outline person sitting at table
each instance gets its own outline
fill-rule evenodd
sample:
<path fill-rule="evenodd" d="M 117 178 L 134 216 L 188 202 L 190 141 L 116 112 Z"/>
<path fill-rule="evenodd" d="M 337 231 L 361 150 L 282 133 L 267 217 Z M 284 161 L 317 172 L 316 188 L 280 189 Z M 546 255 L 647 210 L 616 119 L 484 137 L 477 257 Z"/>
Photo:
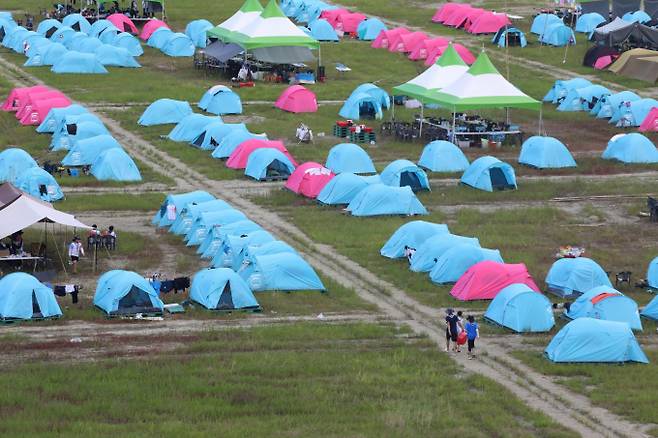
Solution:
<path fill-rule="evenodd" d="M 11 235 L 10 254 L 15 255 L 22 255 L 24 243 L 22 238 L 23 232 L 22 230 L 16 232 Z"/>

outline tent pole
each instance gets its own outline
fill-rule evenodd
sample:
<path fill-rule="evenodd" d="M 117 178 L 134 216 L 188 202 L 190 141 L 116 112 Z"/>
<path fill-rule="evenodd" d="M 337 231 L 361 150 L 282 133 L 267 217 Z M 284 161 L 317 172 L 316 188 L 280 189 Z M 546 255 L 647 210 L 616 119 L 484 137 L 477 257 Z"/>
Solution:
<path fill-rule="evenodd" d="M 456 113 L 453 109 L 452 133 L 452 141 L 456 146 L 457 144 L 457 140 L 455 135 L 456 123 Z"/>
<path fill-rule="evenodd" d="M 392 110 L 391 122 L 395 120 L 395 105 L 396 107 L 395 100 L 395 94 L 393 97 Z"/>
<path fill-rule="evenodd" d="M 422 130 L 424 118 L 424 105 L 421 101 L 421 115 L 419 131 L 419 137 L 422 138 Z"/>
<path fill-rule="evenodd" d="M 542 129 L 543 119 L 542 121 L 543 113 L 542 115 L 543 106 L 540 106 L 539 118 L 538 127 L 538 135 L 542 136 Z"/>

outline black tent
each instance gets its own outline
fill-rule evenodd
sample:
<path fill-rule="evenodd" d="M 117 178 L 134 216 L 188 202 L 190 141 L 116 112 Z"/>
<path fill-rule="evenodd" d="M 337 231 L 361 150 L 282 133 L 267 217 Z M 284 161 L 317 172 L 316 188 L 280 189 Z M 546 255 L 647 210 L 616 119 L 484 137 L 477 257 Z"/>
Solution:
<path fill-rule="evenodd" d="M 614 16 L 619 17 L 623 17 L 623 15 L 629 12 L 633 12 L 637 11 L 641 9 L 641 0 L 613 0 L 612 5 L 612 12 Z"/>
<path fill-rule="evenodd" d="M 583 61 L 583 66 L 593 67 L 598 59 L 604 56 L 618 56 L 619 52 L 615 49 L 607 46 L 599 45 L 595 45 L 588 50 L 585 55 Z"/>

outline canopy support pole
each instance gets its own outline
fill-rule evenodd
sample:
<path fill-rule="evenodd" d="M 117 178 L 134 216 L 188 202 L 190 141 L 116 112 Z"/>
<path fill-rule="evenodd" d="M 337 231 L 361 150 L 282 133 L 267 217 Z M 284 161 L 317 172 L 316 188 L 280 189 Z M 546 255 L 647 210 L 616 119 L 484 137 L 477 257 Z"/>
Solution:
<path fill-rule="evenodd" d="M 452 137 L 452 142 L 456 145 L 457 145 L 457 141 L 455 133 L 456 125 L 456 113 L 453 109 L 452 131 L 451 135 Z"/>
<path fill-rule="evenodd" d="M 543 106 L 540 106 L 539 116 L 538 127 L 538 135 L 542 135 L 543 116 L 542 109 L 543 111 Z"/>
<path fill-rule="evenodd" d="M 424 105 L 421 101 L 421 115 L 419 131 L 419 138 L 422 138 L 422 130 L 424 118 Z"/>
<path fill-rule="evenodd" d="M 395 120 L 395 105 L 396 107 L 395 100 L 395 94 L 393 97 L 392 108 L 391 122 Z"/>

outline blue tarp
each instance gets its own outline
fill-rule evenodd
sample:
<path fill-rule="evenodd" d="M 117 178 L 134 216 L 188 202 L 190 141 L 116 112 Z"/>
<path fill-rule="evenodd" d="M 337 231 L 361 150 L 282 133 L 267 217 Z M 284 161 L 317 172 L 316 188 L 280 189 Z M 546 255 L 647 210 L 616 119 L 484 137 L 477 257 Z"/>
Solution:
<path fill-rule="evenodd" d="M 192 40 L 188 36 L 183 33 L 173 33 L 166 41 L 160 50 L 166 55 L 173 57 L 189 57 L 194 55 L 195 50 L 195 46 Z"/>
<path fill-rule="evenodd" d="M 541 35 L 552 25 L 564 23 L 557 15 L 553 14 L 540 14 L 535 17 L 531 26 L 530 32 L 534 34 Z"/>
<path fill-rule="evenodd" d="M 180 122 L 172 130 L 167 137 L 173 141 L 180 141 L 189 142 L 195 139 L 200 133 L 204 131 L 207 125 L 214 122 L 222 122 L 220 117 L 201 115 L 203 114 L 191 114 L 180 120 Z"/>
<path fill-rule="evenodd" d="M 193 277 L 189 294 L 189 298 L 208 309 L 217 310 L 256 309 L 260 307 L 256 299 L 244 280 L 236 273 L 230 269 L 222 268 L 217 269 L 205 269 L 198 272 Z"/>
<path fill-rule="evenodd" d="M 112 43 L 115 46 L 120 47 L 125 49 L 129 52 L 131 56 L 141 56 L 143 53 L 143 49 L 140 42 L 138 38 L 127 32 L 120 32 L 114 39 Z"/>
<path fill-rule="evenodd" d="M 114 181 L 141 181 L 142 177 L 137 166 L 129 155 L 122 149 L 115 148 L 103 151 L 94 162 L 91 167 L 91 174 L 101 181 L 111 180 Z"/>
<path fill-rule="evenodd" d="M 71 148 L 67 154 L 62 160 L 62 166 L 81 166 L 92 165 L 103 151 L 114 148 L 122 149 L 122 146 L 110 135 L 100 135 L 97 136 L 78 141 Z"/>
<path fill-rule="evenodd" d="M 503 162 L 492 156 L 483 156 L 472 162 L 461 178 L 461 183 L 465 184 L 477 189 L 491 192 L 495 190 L 517 189 L 514 169 L 508 164 Z"/>
<path fill-rule="evenodd" d="M 80 104 L 73 104 L 69 106 L 61 108 L 52 108 L 36 130 L 38 133 L 54 133 L 57 126 L 67 115 L 79 115 L 87 112 L 88 110 Z"/>
<path fill-rule="evenodd" d="M 216 149 L 225 137 L 235 131 L 239 131 L 248 132 L 246 125 L 242 123 L 233 124 L 220 122 L 214 122 L 205 126 L 204 131 L 197 136 L 190 144 L 191 144 L 203 150 L 212 150 Z"/>
<path fill-rule="evenodd" d="M 353 173 L 345 172 L 337 175 L 326 184 L 317 196 L 317 200 L 323 204 L 332 205 L 347 205 L 354 199 L 359 192 L 369 186 L 368 182 L 361 177 Z"/>
<path fill-rule="evenodd" d="M 372 160 L 364 149 L 357 145 L 352 143 L 342 143 L 334 146 L 329 151 L 325 165 L 329 169 L 337 174 L 345 172 L 354 173 L 377 173 Z"/>
<path fill-rule="evenodd" d="M 335 42 L 339 41 L 339 37 L 334 29 L 328 21 L 324 19 L 319 19 L 311 21 L 308 25 L 310 31 L 310 36 L 319 41 L 328 41 Z"/>
<path fill-rule="evenodd" d="M 418 220 L 411 221 L 401 226 L 396 230 L 382 247 L 380 253 L 382 256 L 390 258 L 400 258 L 404 257 L 405 246 L 416 249 L 424 242 L 436 234 L 445 234 L 450 233 L 446 224 L 439 224 Z"/>
<path fill-rule="evenodd" d="M 153 32 L 146 42 L 148 46 L 161 50 L 172 36 L 174 35 L 174 32 L 168 28 L 164 27 L 160 27 Z"/>
<path fill-rule="evenodd" d="M 13 184 L 18 188 L 36 198 L 42 199 L 47 202 L 53 202 L 62 199 L 64 195 L 59 185 L 53 176 L 40 167 L 31 167 L 20 174 Z"/>
<path fill-rule="evenodd" d="M 555 324 L 551 302 L 543 295 L 531 289 L 525 284 L 514 283 L 504 288 L 497 294 L 489 305 L 484 315 L 486 320 L 510 329 L 518 333 L 529 332 L 548 332 Z"/>
<path fill-rule="evenodd" d="M 411 161 L 403 159 L 399 159 L 388 164 L 385 169 L 381 172 L 380 176 L 382 183 L 390 186 L 399 187 L 408 186 L 414 191 L 423 189 L 430 190 L 429 181 L 425 172 L 419 167 Z"/>
<path fill-rule="evenodd" d="M 160 208 L 156 213 L 152 221 L 152 224 L 162 227 L 167 227 L 173 224 L 174 221 L 183 208 L 190 203 L 199 203 L 209 201 L 215 199 L 214 196 L 205 191 L 199 190 L 180 194 L 171 194 L 167 195 Z M 167 216 L 167 206 L 170 204 L 174 206 L 174 219 Z"/>
<path fill-rule="evenodd" d="M 260 139 L 267 140 L 267 136 L 261 135 L 253 134 L 245 130 L 234 130 L 234 131 L 226 135 L 212 153 L 211 156 L 218 159 L 227 158 L 234 152 L 241 143 L 250 139 Z"/>
<path fill-rule="evenodd" d="M 182 101 L 164 98 L 155 101 L 149 105 L 139 118 L 138 125 L 147 126 L 178 123 L 186 117 L 192 114 L 193 110 L 187 101 Z"/>
<path fill-rule="evenodd" d="M 600 24 L 604 23 L 608 20 L 598 13 L 594 12 L 590 13 L 584 14 L 577 18 L 575 29 L 576 32 L 586 33 L 590 33 L 594 31 Z"/>
<path fill-rule="evenodd" d="M 51 69 L 52 72 L 60 74 L 62 73 L 85 74 L 104 74 L 108 72 L 94 54 L 77 52 L 75 51 L 68 51 L 55 63 Z"/>
<path fill-rule="evenodd" d="M 418 162 L 418 165 L 433 172 L 457 172 L 464 171 L 469 167 L 469 162 L 462 150 L 454 144 L 443 140 L 437 140 L 429 143 L 425 146 Z"/>
<path fill-rule="evenodd" d="M 350 203 L 346 209 L 354 216 L 398 215 L 425 215 L 429 213 L 417 198 L 410 187 L 394 187 L 383 184 L 373 184 L 360 191 Z"/>
<path fill-rule="evenodd" d="M 357 34 L 359 39 L 367 41 L 371 41 L 377 38 L 381 31 L 387 30 L 386 25 L 380 20 L 376 18 L 369 18 L 360 22 L 357 28 Z"/>
<path fill-rule="evenodd" d="M 540 43 L 546 44 L 558 47 L 562 47 L 568 45 L 576 45 L 576 39 L 573 30 L 569 27 L 561 23 L 551 25 L 546 29 L 545 33 L 540 36 Z"/>
<path fill-rule="evenodd" d="M 113 270 L 105 273 L 98 279 L 97 286 L 93 301 L 93 304 L 108 314 L 121 310 L 125 311 L 129 314 L 141 313 L 144 309 L 152 308 L 163 309 L 163 302 L 159 299 L 158 294 L 144 277 L 134 272 L 121 270 Z M 134 299 L 122 300 L 131 292 Z"/>
<path fill-rule="evenodd" d="M 33 276 L 22 272 L 16 272 L 6 275 L 0 281 L 0 318 L 5 319 L 31 319 L 34 317 L 44 318 L 59 317 L 62 313 L 52 289 L 46 286 Z M 36 298 L 37 306 L 34 305 L 33 299 Z M 35 312 L 35 307 L 38 308 L 38 313 Z"/>
<path fill-rule="evenodd" d="M 430 272 L 434 267 L 439 258 L 449 250 L 458 245 L 470 245 L 479 248 L 480 244 L 477 238 L 461 236 L 448 233 L 441 233 L 434 235 L 423 242 L 420 246 L 416 247 L 416 251 L 411 258 L 410 269 L 415 272 Z"/>
<path fill-rule="evenodd" d="M 574 78 L 569 80 L 557 80 L 547 94 L 544 96 L 543 101 L 550 102 L 555 104 L 561 102 L 566 96 L 571 89 L 584 88 L 593 84 L 588 80 L 583 78 Z"/>
<path fill-rule="evenodd" d="M 549 271 L 545 280 L 550 291 L 565 296 L 569 296 L 575 293 L 581 294 L 598 286 L 603 286 L 612 287 L 611 283 L 605 271 L 594 260 L 583 257 L 575 258 L 562 258 L 553 263 Z"/>
<path fill-rule="evenodd" d="M 579 296 L 571 305 L 565 316 L 571 319 L 583 318 L 584 317 L 627 323 L 632 330 L 642 330 L 642 327 L 637 304 L 633 300 L 610 286 L 599 286 L 591 289 Z"/>
<path fill-rule="evenodd" d="M 24 172 L 33 167 L 38 167 L 38 165 L 34 159 L 27 152 L 22 149 L 16 148 L 10 148 L 0 152 L 0 182 L 13 182 Z"/>
<path fill-rule="evenodd" d="M 591 318 L 579 318 L 565 325 L 554 337 L 546 348 L 544 353 L 549 360 L 556 362 L 576 363 L 581 362 L 608 363 L 631 362 L 650 363 L 642 350 L 628 324 Z"/>
<path fill-rule="evenodd" d="M 126 49 L 107 44 L 103 44 L 96 49 L 95 54 L 100 62 L 105 66 L 111 66 L 129 68 L 137 68 L 141 66 L 131 55 Z"/>
<path fill-rule="evenodd" d="M 603 153 L 601 158 L 608 159 L 614 159 L 626 163 L 658 163 L 658 151 L 652 142 L 646 137 L 639 133 L 631 133 L 629 134 L 620 134 L 612 138 L 609 142 L 607 147 Z"/>
<path fill-rule="evenodd" d="M 438 284 L 455 283 L 469 268 L 477 263 L 488 260 L 497 262 L 504 263 L 499 250 L 495 250 L 482 248 L 469 244 L 457 244 L 447 250 L 438 258 L 429 275 L 433 282 Z"/>
<path fill-rule="evenodd" d="M 541 169 L 548 168 L 557 168 L 576 167 L 576 163 L 566 146 L 560 141 L 554 137 L 536 136 L 531 136 L 523 144 L 519 156 L 518 163 Z"/>
<path fill-rule="evenodd" d="M 202 109 L 210 113 L 218 115 L 229 114 L 242 114 L 242 103 L 239 95 L 224 85 L 217 85 L 212 87 L 204 93 L 198 105 Z"/>
<path fill-rule="evenodd" d="M 603 96 L 601 100 L 596 104 L 590 113 L 598 118 L 611 118 L 615 112 L 623 102 L 630 102 L 642 99 L 638 95 L 630 91 L 621 91 L 623 92 L 616 93 L 609 96 Z"/>
<path fill-rule="evenodd" d="M 263 180 L 272 177 L 287 179 L 294 171 L 295 167 L 288 157 L 279 150 L 271 148 L 259 148 L 250 153 L 247 162 L 245 170 L 245 175 L 253 178 L 257 180 Z"/>
<path fill-rule="evenodd" d="M 253 258 L 254 265 L 252 273 L 245 279 L 252 291 L 272 291 L 325 290 L 324 285 L 313 269 L 306 261 L 296 254 L 284 252 L 270 255 L 257 256 Z"/>
<path fill-rule="evenodd" d="M 207 20 L 203 19 L 198 19 L 192 21 L 187 24 L 185 29 L 185 33 L 193 42 L 196 47 L 201 48 L 205 48 L 207 43 L 207 39 L 206 32 L 215 26 Z"/>

